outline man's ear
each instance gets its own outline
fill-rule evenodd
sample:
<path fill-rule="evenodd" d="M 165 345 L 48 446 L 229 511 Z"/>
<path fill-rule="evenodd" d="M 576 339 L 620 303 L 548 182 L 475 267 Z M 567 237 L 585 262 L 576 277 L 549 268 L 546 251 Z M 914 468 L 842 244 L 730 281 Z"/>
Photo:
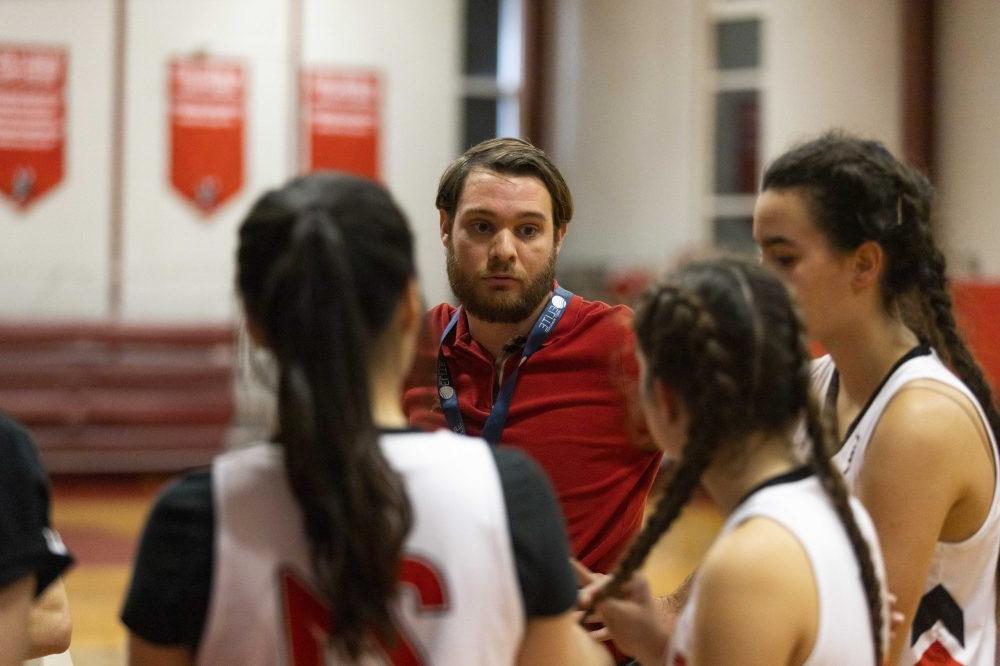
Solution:
<path fill-rule="evenodd" d="M 443 246 L 448 247 L 450 242 L 450 238 L 452 226 L 452 222 L 449 217 L 448 213 L 443 209 L 439 209 L 439 228 L 440 236 Z"/>
<path fill-rule="evenodd" d="M 878 286 L 886 266 L 886 258 L 885 251 L 877 241 L 866 241 L 856 248 L 851 259 L 853 274 L 851 282 L 852 286 L 858 291 Z"/>
<path fill-rule="evenodd" d="M 557 256 L 561 248 L 562 243 L 567 230 L 567 224 L 563 223 L 555 231 L 555 249 Z"/>

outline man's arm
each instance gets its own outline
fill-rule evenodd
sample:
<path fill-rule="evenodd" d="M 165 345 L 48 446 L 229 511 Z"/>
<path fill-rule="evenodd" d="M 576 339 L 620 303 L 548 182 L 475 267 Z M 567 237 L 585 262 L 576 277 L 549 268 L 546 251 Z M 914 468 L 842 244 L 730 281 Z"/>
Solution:
<path fill-rule="evenodd" d="M 64 652 L 70 647 L 72 624 L 67 597 L 62 579 L 56 579 L 44 592 L 31 607 L 29 619 L 29 659 Z"/>

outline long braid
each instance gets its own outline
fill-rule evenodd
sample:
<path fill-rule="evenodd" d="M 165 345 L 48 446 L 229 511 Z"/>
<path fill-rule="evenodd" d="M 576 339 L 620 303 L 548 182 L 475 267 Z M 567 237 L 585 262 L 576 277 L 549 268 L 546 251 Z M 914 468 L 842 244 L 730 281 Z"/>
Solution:
<path fill-rule="evenodd" d="M 928 323 L 940 337 L 941 342 L 933 346 L 977 398 L 985 413 L 991 429 L 995 436 L 1000 435 L 1000 414 L 996 406 L 994 394 L 981 369 L 968 347 L 954 317 L 953 303 L 950 295 L 945 258 L 934 242 L 929 223 L 925 219 L 917 222 L 917 230 L 923 247 L 921 269 L 918 274 L 919 289 L 927 305 L 927 310 L 933 319 Z"/>
<path fill-rule="evenodd" d="M 647 360 L 654 368 L 662 364 L 666 352 L 673 357 L 683 356 L 687 363 L 693 364 L 685 398 L 690 407 L 691 419 L 684 453 L 653 514 L 613 572 L 611 582 L 595 594 L 591 608 L 604 599 L 618 594 L 621 587 L 643 563 L 656 542 L 677 518 L 699 484 L 702 474 L 713 460 L 721 438 L 730 430 L 735 407 L 740 401 L 738 386 L 728 368 L 732 355 L 722 344 L 714 318 L 702 305 L 697 297 L 685 293 L 675 287 L 662 287 L 657 294 L 640 306 L 635 323 L 640 342 L 649 341 L 649 349 L 643 349 Z"/>
<path fill-rule="evenodd" d="M 929 214 L 921 214 L 921 198 L 906 193 L 902 198 L 905 212 L 913 215 L 922 257 L 917 270 L 918 292 L 926 319 L 925 327 L 933 347 L 975 396 L 985 415 L 990 429 L 995 438 L 1000 437 L 1000 416 L 994 394 L 980 366 L 968 347 L 954 317 L 954 310 L 949 288 L 946 260 L 934 241 Z M 995 580 L 997 592 L 996 617 L 1000 622 L 1000 559 L 998 559 Z M 918 182 L 914 184 L 918 189 L 923 183 Z M 994 451 L 994 455 L 1000 455 L 999 451 Z"/>
<path fill-rule="evenodd" d="M 790 307 L 791 313 L 793 353 L 798 361 L 799 369 L 795 392 L 806 396 L 805 415 L 806 432 L 811 445 L 809 463 L 826 491 L 845 530 L 858 563 L 868 607 L 874 647 L 875 665 L 881 664 L 886 645 L 883 630 L 885 625 L 883 589 L 872 560 L 870 545 L 861 533 L 850 505 L 847 489 L 841 474 L 831 461 L 830 454 L 831 428 L 822 415 L 817 402 L 810 388 L 810 370 L 808 345 L 804 333 L 798 325 L 795 311 Z"/>

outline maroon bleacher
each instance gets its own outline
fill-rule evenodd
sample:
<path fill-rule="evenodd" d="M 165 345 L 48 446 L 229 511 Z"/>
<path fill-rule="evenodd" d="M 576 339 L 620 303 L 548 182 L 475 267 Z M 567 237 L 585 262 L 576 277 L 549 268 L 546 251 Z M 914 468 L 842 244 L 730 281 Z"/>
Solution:
<path fill-rule="evenodd" d="M 100 323 L 88 324 L 0 323 L 0 408 L 26 425 L 33 433 L 49 472 L 124 472 L 177 470 L 206 463 L 224 445 L 234 410 L 232 380 L 234 333 L 231 326 L 143 326 Z"/>

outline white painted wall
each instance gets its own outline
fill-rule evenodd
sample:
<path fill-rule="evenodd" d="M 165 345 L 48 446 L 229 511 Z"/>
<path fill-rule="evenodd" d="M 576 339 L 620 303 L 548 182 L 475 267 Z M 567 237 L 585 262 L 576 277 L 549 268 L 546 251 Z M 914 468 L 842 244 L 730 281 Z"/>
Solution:
<path fill-rule="evenodd" d="M 563 264 L 604 263 L 612 268 L 638 264 L 660 265 L 677 249 L 702 238 L 706 230 L 701 221 L 700 173 L 697 169 L 702 154 L 703 100 L 699 92 L 705 24 L 698 2 L 654 0 L 561 0 L 558 4 L 551 117 L 548 123 L 554 128 L 551 154 L 573 191 L 576 210 L 560 260 Z"/>
<path fill-rule="evenodd" d="M 0 318 L 30 317 L 96 319 L 105 317 L 107 308 L 109 239 L 109 187 L 110 144 L 103 138 L 109 135 L 111 119 L 111 92 L 112 0 L 5 0 L 0 3 L 0 42 L 65 48 L 69 51 L 66 90 L 66 135 L 63 182 L 22 213 L 5 198 L 0 199 Z"/>
<path fill-rule="evenodd" d="M 306 64 L 342 64 L 377 69 L 381 75 L 383 100 L 381 138 L 382 178 L 408 216 L 416 236 L 417 264 L 426 301 L 433 304 L 452 298 L 445 272 L 444 251 L 438 235 L 438 215 L 434 203 L 439 176 L 460 150 L 459 86 L 461 69 L 462 0 L 422 0 L 413 3 L 396 0 L 304 0 L 305 27 L 303 57 Z"/>
<path fill-rule="evenodd" d="M 122 317 L 127 321 L 221 321 L 237 312 L 232 285 L 237 224 L 262 190 L 279 185 L 293 174 L 295 77 L 290 58 L 290 4 L 284 0 L 128 0 Z M 1 0 L 0 5 L 0 41 L 65 46 L 69 51 L 67 175 L 63 185 L 22 215 L 0 202 L 0 318 L 106 318 L 108 314 L 112 89 L 114 0 Z M 430 302 L 449 297 L 433 202 L 439 175 L 458 150 L 461 0 L 369 0 L 302 0 L 304 64 L 375 68 L 383 79 L 382 176 L 411 218 L 416 231 L 419 265 Z M 197 52 L 245 61 L 248 72 L 244 190 L 205 218 L 173 191 L 169 183 L 167 95 L 169 59 Z"/>
<path fill-rule="evenodd" d="M 942 232 L 953 271 L 1000 277 L 1000 234 L 997 227 L 1000 214 L 1000 188 L 996 185 L 1000 174 L 1000 80 L 996 74 L 1000 69 L 1000 5 L 992 0 L 965 0 L 937 5 L 938 18 L 936 78 L 938 111 L 936 175 L 934 180 L 940 194 Z"/>
<path fill-rule="evenodd" d="M 125 203 L 123 317 L 128 320 L 204 321 L 225 319 L 236 313 L 233 280 L 236 228 L 251 203 L 263 189 L 277 185 L 290 175 L 286 156 L 289 88 L 287 65 L 288 12 L 283 3 L 266 0 L 141 0 L 129 3 L 126 118 Z M 242 59 L 246 66 L 244 188 L 207 218 L 194 209 L 170 185 L 168 105 L 169 59 L 202 51 L 210 56 Z"/>
<path fill-rule="evenodd" d="M 766 62 L 764 132 L 764 159 L 771 160 L 794 143 L 835 127 L 882 140 L 891 151 L 898 152 L 901 145 L 901 54 L 900 3 L 907 0 L 836 0 L 772 0 L 768 4 L 768 15 L 765 43 Z"/>
<path fill-rule="evenodd" d="M 579 211 L 569 233 L 562 262 L 601 262 L 613 268 L 625 265 L 661 265 L 665 259 L 711 238 L 705 197 L 710 189 L 711 84 L 707 74 L 711 66 L 709 2 L 680 0 L 560 0 L 556 36 L 552 154 L 572 187 Z M 834 126 L 881 138 L 893 150 L 900 148 L 900 67 L 899 0 L 872 2 L 865 0 L 772 0 L 763 2 L 719 4 L 725 11 L 740 12 L 750 5 L 764 13 L 764 105 L 762 127 L 762 157 L 766 162 L 796 142 Z"/>

